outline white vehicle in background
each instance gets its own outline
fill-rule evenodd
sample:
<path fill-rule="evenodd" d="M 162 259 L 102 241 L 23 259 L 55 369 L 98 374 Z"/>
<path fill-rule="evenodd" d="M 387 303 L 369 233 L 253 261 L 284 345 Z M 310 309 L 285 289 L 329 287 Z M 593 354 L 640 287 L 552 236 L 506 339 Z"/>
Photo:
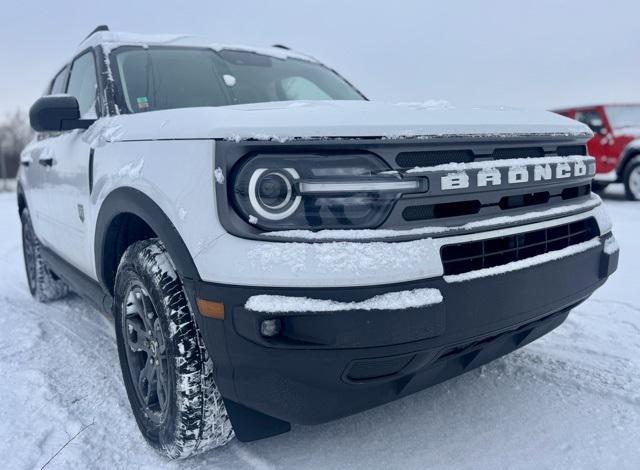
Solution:
<path fill-rule="evenodd" d="M 521 347 L 555 328 L 617 268 L 618 250 L 601 200 L 589 190 L 596 166 L 584 146 L 592 134 L 584 125 L 551 113 L 492 108 L 457 109 L 442 103 L 388 104 L 369 101 L 340 75 L 308 56 L 280 47 L 260 49 L 212 44 L 193 37 L 119 34 L 100 26 L 51 80 L 46 94 L 31 107 L 31 124 L 39 134 L 23 153 L 18 190 L 27 276 L 32 295 L 43 302 L 61 298 L 70 288 L 114 316 L 124 382 L 139 429 L 151 445 L 175 459 L 224 444 L 235 436 L 245 442 L 289 431 L 291 423 L 322 423 L 388 402 L 467 371 Z"/>

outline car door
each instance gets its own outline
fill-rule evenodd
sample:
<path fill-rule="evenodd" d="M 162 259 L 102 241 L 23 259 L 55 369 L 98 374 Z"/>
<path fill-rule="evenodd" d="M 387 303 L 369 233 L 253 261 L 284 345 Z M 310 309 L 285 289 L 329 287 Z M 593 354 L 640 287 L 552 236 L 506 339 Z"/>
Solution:
<path fill-rule="evenodd" d="M 55 139 L 60 133 L 38 133 L 33 141 L 27 147 L 21 155 L 21 162 L 22 170 L 26 177 L 28 183 L 26 190 L 30 213 L 35 232 L 40 241 L 49 247 L 54 240 L 53 225 L 50 209 L 50 200 L 51 188 L 49 182 L 50 165 Z M 64 66 L 56 75 L 47 89 L 45 95 L 64 93 L 68 76 L 68 67 Z"/>
<path fill-rule="evenodd" d="M 89 169 L 92 150 L 84 138 L 84 131 L 74 130 L 58 136 L 51 147 L 52 151 L 48 177 L 50 217 L 52 221 L 52 246 L 55 252 L 68 262 L 87 274 L 92 274 L 93 264 L 87 227 L 85 222 L 88 218 L 90 189 L 89 184 Z M 99 98 L 95 56 L 93 50 L 89 49 L 76 57 L 70 65 L 69 76 L 65 92 L 77 98 L 82 119 L 96 119 L 99 108 Z"/>

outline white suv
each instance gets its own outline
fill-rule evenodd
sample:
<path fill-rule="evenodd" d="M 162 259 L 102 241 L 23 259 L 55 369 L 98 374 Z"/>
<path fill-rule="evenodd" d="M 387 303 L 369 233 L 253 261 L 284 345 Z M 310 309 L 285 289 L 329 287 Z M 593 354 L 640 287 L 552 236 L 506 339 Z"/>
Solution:
<path fill-rule="evenodd" d="M 234 436 L 246 442 L 288 431 L 291 423 L 319 423 L 367 409 L 430 386 L 506 354 L 555 328 L 617 268 L 618 250 L 605 209 L 589 188 L 596 166 L 584 147 L 592 133 L 583 125 L 555 114 L 502 108 L 454 108 L 443 102 L 392 104 L 371 102 L 336 72 L 312 58 L 281 46 L 263 49 L 221 45 L 186 36 L 117 34 L 102 26 L 92 33 L 51 81 L 46 94 L 33 105 L 29 116 L 38 136 L 23 153 L 18 189 L 27 276 L 32 295 L 43 302 L 61 298 L 70 288 L 114 316 L 124 382 L 136 420 L 147 441 L 175 459 L 226 443 Z"/>

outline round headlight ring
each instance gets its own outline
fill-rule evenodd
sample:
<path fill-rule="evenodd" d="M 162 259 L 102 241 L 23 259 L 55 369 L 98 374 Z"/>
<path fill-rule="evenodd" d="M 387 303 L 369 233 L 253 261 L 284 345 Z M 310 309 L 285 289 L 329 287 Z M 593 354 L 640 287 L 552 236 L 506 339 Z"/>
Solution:
<path fill-rule="evenodd" d="M 268 220 L 281 220 L 285 219 L 294 213 L 298 208 L 302 199 L 300 195 L 294 195 L 292 180 L 296 180 L 300 178 L 296 170 L 292 168 L 276 169 L 259 168 L 254 171 L 249 181 L 248 190 L 248 195 L 251 206 L 258 216 L 262 217 Z M 280 180 L 285 184 L 286 194 L 284 200 L 278 204 L 272 205 L 266 204 L 259 194 L 260 184 L 266 178 L 273 176 Z"/>

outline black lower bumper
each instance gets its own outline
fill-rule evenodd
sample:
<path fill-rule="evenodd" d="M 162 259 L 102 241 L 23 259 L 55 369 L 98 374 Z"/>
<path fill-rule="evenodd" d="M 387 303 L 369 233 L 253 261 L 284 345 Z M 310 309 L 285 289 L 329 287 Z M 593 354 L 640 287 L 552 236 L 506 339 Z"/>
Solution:
<path fill-rule="evenodd" d="M 225 319 L 219 320 L 198 315 L 198 321 L 206 344 L 216 363 L 217 382 L 222 394 L 234 409 L 238 405 L 285 422 L 310 424 L 329 421 L 391 401 L 470 370 L 512 351 L 547 333 L 562 323 L 571 309 L 592 294 L 617 267 L 618 253 L 605 254 L 601 245 L 581 253 L 525 269 L 464 282 L 447 283 L 443 278 L 372 287 L 342 288 L 256 288 L 200 283 L 187 286 L 191 297 L 225 302 Z M 390 311 L 377 310 L 318 313 L 263 314 L 246 310 L 244 306 L 250 295 L 273 294 L 345 301 L 359 301 L 385 293 L 417 288 L 436 288 L 443 294 L 444 302 L 429 307 Z M 267 318 L 278 318 L 281 322 L 281 333 L 269 339 L 260 334 L 260 323 Z"/>

